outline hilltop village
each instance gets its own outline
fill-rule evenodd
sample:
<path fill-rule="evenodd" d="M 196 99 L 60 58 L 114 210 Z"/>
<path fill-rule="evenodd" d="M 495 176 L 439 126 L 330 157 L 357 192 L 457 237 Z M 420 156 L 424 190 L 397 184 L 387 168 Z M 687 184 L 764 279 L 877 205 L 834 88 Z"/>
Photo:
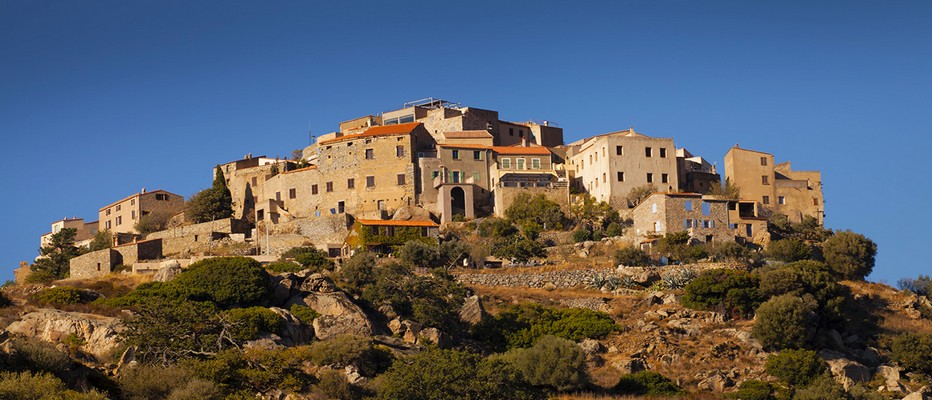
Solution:
<path fill-rule="evenodd" d="M 821 225 L 825 211 L 819 171 L 793 171 L 789 162 L 776 163 L 773 154 L 733 146 L 724 157 L 724 179 L 709 160 L 675 144 L 674 138 L 657 138 L 629 129 L 597 135 L 566 144 L 563 129 L 548 121 L 508 122 L 496 112 L 430 98 L 404 104 L 402 108 L 341 122 L 337 131 L 316 137 L 316 141 L 287 160 L 251 155 L 221 164 L 214 174 L 221 173 L 232 196 L 232 217 L 199 224 L 184 220 L 185 198 L 165 190 L 142 191 L 100 207 L 96 221 L 73 218 L 53 222 L 51 232 L 41 237 L 41 246 L 48 245 L 52 235 L 65 228 L 74 228 L 77 246 L 87 246 L 98 232 L 111 232 L 114 246 L 79 256 L 71 261 L 71 277 L 89 277 L 110 274 L 119 264 L 138 272 L 154 272 L 160 259 L 173 258 L 186 263 L 193 257 L 210 254 L 224 243 L 239 243 L 250 256 L 274 255 L 307 241 L 333 257 L 345 257 L 362 248 L 389 251 L 365 240 L 364 230 L 392 236 L 396 229 L 410 229 L 425 237 L 437 237 L 446 223 L 503 215 L 518 194 L 542 195 L 566 209 L 588 198 L 611 205 L 630 224 L 623 234 L 645 250 L 667 233 L 687 231 L 692 241 L 766 244 L 770 241 L 767 218 L 777 212 L 798 223 L 808 216 Z M 140 232 L 138 224 L 142 218 L 159 219 L 164 230 Z M 29 273 L 27 267 L 16 271 L 20 281 Z M 729 194 L 723 186 L 740 189 Z"/>

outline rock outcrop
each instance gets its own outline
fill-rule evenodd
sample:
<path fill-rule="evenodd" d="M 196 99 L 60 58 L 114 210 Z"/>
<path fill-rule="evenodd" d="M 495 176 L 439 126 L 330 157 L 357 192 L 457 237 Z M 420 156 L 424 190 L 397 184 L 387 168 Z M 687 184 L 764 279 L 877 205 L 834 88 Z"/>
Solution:
<path fill-rule="evenodd" d="M 159 269 L 154 276 L 152 280 L 159 282 L 167 282 L 173 279 L 182 272 L 182 269 L 179 262 L 176 260 L 169 260 L 163 262 L 159 264 Z"/>
<path fill-rule="evenodd" d="M 99 360 L 110 358 L 115 348 L 119 345 L 118 338 L 118 333 L 122 327 L 117 318 L 107 317 L 97 315 L 62 311 L 54 309 L 41 309 L 24 315 L 19 320 L 12 323 L 6 329 L 11 333 L 33 338 L 56 344 L 63 343 L 69 335 L 74 334 L 86 344 L 81 346 L 81 350 L 94 356 Z"/>
<path fill-rule="evenodd" d="M 288 305 L 295 304 L 303 304 L 322 314 L 313 321 L 314 334 L 318 339 L 323 340 L 342 335 L 367 336 L 373 334 L 372 325 L 368 318 L 361 308 L 350 300 L 346 294 L 342 292 L 319 293 L 314 292 L 294 297 L 288 301 Z"/>

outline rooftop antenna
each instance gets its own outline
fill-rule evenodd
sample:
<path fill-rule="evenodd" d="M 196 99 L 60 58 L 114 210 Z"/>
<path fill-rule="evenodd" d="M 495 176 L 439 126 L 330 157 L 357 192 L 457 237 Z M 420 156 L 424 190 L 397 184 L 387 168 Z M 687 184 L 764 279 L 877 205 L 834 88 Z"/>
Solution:
<path fill-rule="evenodd" d="M 313 144 L 314 140 L 315 137 L 316 139 L 316 136 L 312 134 L 311 125 L 310 120 L 308 123 L 308 127 L 307 131 L 308 135 L 308 144 L 309 146 Z"/>

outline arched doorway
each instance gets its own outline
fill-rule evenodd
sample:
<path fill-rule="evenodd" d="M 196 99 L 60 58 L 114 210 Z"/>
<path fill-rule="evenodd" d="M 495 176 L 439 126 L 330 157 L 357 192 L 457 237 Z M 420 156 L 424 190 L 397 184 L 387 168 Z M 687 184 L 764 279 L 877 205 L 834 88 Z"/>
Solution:
<path fill-rule="evenodd" d="M 459 214 L 464 216 L 466 215 L 465 200 L 465 193 L 463 187 L 455 187 L 450 190 L 451 206 L 451 218 L 454 216 Z"/>

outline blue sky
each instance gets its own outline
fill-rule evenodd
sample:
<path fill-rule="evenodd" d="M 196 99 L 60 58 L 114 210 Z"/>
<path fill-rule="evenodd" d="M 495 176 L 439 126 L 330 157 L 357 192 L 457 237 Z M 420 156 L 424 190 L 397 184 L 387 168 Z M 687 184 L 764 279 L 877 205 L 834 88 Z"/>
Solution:
<path fill-rule="evenodd" d="M 929 184 L 922 181 L 928 168 L 923 155 L 932 138 L 932 2 L 791 1 L 435 2 L 379 2 L 99 1 L 0 1 L 0 127 L 6 176 L 0 207 L 6 211 L 6 228 L 0 231 L 0 280 L 12 279 L 12 269 L 37 255 L 38 239 L 52 221 L 71 215 L 95 220 L 97 208 L 142 189 L 161 188 L 187 196 L 210 185 L 212 166 L 250 153 L 285 156 L 308 143 L 307 127 L 318 134 L 334 131 L 341 120 L 397 108 L 405 101 L 432 96 L 499 111 L 504 120 L 549 119 L 564 128 L 567 141 L 632 126 L 649 136 L 674 137 L 677 145 L 719 163 L 731 145 L 774 153 L 778 161 L 792 160 L 794 168 L 822 170 L 828 227 L 862 232 L 878 243 L 879 253 L 872 279 L 893 283 L 901 277 L 932 273 L 923 248 L 930 240 Z"/>

